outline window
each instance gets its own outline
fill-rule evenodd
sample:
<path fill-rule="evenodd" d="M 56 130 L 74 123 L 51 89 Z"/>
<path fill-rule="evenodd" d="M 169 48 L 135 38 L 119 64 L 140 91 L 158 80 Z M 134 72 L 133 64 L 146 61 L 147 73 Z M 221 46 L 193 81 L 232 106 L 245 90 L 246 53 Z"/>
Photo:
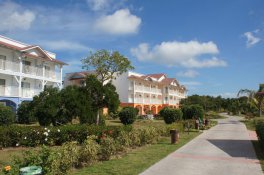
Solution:
<path fill-rule="evenodd" d="M 5 86 L 5 79 L 0 79 L 0 86 Z"/>
<path fill-rule="evenodd" d="M 29 89 L 30 87 L 30 83 L 28 82 L 21 82 L 21 86 L 22 88 L 26 88 Z"/>
<path fill-rule="evenodd" d="M 1 69 L 5 70 L 6 66 L 5 68 L 6 60 L 6 56 L 2 55 L 0 55 L 0 69 Z"/>
<path fill-rule="evenodd" d="M 44 68 L 45 66 L 45 76 L 48 77 L 50 76 L 50 67 L 45 65 Z"/>
<path fill-rule="evenodd" d="M 24 60 L 22 61 L 23 67 L 23 73 L 30 73 L 30 68 L 31 62 L 29 61 Z"/>

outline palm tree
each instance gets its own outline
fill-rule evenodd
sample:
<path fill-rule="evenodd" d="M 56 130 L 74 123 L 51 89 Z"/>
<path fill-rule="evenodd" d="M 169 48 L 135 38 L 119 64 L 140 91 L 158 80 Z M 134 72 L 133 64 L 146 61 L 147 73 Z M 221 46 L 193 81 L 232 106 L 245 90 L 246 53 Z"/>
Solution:
<path fill-rule="evenodd" d="M 237 96 L 239 97 L 241 94 L 245 94 L 248 98 L 248 102 L 254 105 L 258 108 L 259 112 L 259 117 L 263 116 L 262 115 L 262 110 L 264 95 L 264 84 L 260 84 L 259 86 L 259 90 L 257 92 L 253 90 L 246 89 L 242 89 L 238 92 Z"/>

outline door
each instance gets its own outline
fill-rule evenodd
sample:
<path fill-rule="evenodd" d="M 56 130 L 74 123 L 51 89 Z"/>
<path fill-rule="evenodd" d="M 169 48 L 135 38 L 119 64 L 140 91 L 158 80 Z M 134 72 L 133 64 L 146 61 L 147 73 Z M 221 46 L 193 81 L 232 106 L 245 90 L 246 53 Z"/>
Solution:
<path fill-rule="evenodd" d="M 0 96 L 4 96 L 5 94 L 5 83 L 6 85 L 5 79 L 0 79 Z"/>
<path fill-rule="evenodd" d="M 22 61 L 23 67 L 23 73 L 30 73 L 30 68 L 31 62 L 29 61 L 24 60 Z"/>
<path fill-rule="evenodd" d="M 1 69 L 5 70 L 6 68 L 6 56 L 2 55 L 0 55 L 0 69 Z"/>
<path fill-rule="evenodd" d="M 28 82 L 21 82 L 22 92 L 22 96 L 25 97 L 31 97 L 30 88 L 30 83 Z"/>

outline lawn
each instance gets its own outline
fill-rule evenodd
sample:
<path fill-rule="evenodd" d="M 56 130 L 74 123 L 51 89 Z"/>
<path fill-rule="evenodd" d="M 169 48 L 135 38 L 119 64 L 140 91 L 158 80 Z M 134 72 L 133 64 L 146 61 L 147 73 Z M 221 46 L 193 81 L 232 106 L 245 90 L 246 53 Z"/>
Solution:
<path fill-rule="evenodd" d="M 198 132 L 192 132 L 189 134 L 185 133 L 181 133 L 180 138 L 180 142 L 175 145 L 170 143 L 170 138 L 164 138 L 156 144 L 146 146 L 133 150 L 132 150 L 121 158 L 117 159 L 113 159 L 109 161 L 101 162 L 93 165 L 89 167 L 74 171 L 72 174 L 80 175 L 84 175 L 88 174 L 93 175 L 113 174 L 118 175 L 116 174 L 131 175 L 138 174 L 142 172 L 152 165 L 168 155 L 182 146 L 191 140 L 199 134 Z"/>

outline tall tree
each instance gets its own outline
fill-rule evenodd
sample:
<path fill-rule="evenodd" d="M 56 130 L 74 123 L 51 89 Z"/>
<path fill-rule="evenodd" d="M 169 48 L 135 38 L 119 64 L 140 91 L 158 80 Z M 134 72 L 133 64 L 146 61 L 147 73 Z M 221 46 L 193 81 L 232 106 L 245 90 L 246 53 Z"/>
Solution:
<path fill-rule="evenodd" d="M 101 83 L 103 83 L 116 78 L 118 76 L 130 70 L 134 69 L 134 68 L 129 60 L 118 52 L 119 51 L 110 52 L 106 50 L 102 49 L 104 50 L 99 50 L 94 53 L 90 52 L 90 54 L 87 58 L 83 59 L 82 60 L 83 68 L 88 69 L 86 70 L 95 69 L 95 73 L 97 78 L 99 79 Z"/>
<path fill-rule="evenodd" d="M 263 116 L 262 115 L 263 102 L 264 96 L 264 84 L 260 84 L 259 86 L 259 90 L 257 92 L 253 90 L 246 89 L 242 89 L 238 92 L 237 96 L 239 96 L 243 94 L 247 96 L 248 98 L 248 102 L 254 105 L 258 108 L 259 117 Z"/>

